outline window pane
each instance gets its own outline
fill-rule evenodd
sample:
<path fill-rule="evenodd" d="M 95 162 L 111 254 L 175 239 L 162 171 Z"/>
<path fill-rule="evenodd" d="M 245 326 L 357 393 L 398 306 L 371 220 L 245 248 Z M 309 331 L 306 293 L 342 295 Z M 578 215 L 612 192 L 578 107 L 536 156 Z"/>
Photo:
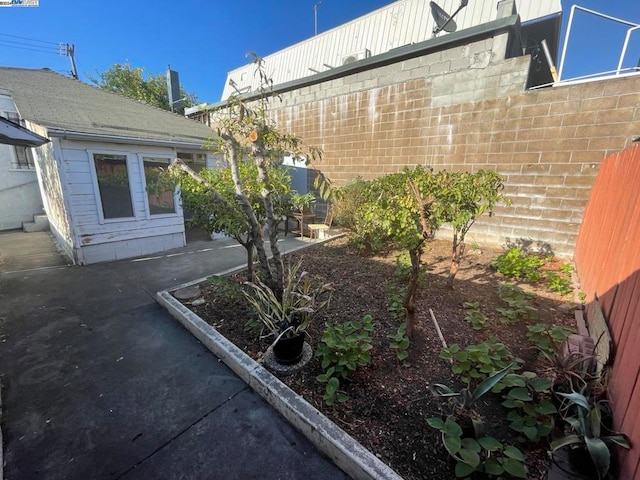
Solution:
<path fill-rule="evenodd" d="M 15 145 L 16 163 L 13 168 L 22 169 L 32 169 L 36 167 L 34 167 L 33 158 L 30 149 L 26 147 L 16 146 Z"/>
<path fill-rule="evenodd" d="M 133 212 L 127 167 L 126 155 L 116 155 L 94 154 L 94 160 L 102 204 L 104 219 L 133 217 Z"/>
<path fill-rule="evenodd" d="M 161 185 L 159 179 L 162 172 L 166 171 L 169 163 L 167 159 L 144 158 L 143 161 L 149 209 L 151 215 L 164 214 L 170 214 L 175 213 L 174 196 L 174 189 Z"/>

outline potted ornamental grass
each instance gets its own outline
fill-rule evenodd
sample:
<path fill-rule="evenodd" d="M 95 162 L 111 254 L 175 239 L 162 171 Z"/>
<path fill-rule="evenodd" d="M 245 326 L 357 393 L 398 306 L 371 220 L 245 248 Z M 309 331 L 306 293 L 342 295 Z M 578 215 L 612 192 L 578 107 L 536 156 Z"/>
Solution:
<path fill-rule="evenodd" d="M 327 307 L 330 301 L 333 288 L 331 283 L 313 282 L 308 272 L 302 270 L 302 259 L 294 265 L 289 267 L 285 275 L 282 294 L 278 295 L 267 285 L 259 279 L 252 282 L 244 282 L 248 288 L 244 293 L 262 325 L 262 338 L 273 338 L 272 346 L 274 355 L 277 362 L 286 365 L 297 363 L 302 357 L 306 330 L 320 311 Z"/>

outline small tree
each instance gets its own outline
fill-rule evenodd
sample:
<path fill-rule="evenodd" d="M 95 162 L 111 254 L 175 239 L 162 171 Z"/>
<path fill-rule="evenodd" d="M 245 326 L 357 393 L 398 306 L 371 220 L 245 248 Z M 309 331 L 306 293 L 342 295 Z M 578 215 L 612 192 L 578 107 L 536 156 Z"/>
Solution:
<path fill-rule="evenodd" d="M 502 193 L 503 181 L 499 174 L 494 171 L 481 170 L 475 173 L 463 172 L 456 172 L 442 173 L 443 180 L 437 193 L 438 198 L 437 209 L 442 219 L 451 225 L 453 229 L 452 254 L 448 283 L 449 287 L 453 289 L 453 283 L 466 249 L 465 237 L 468 232 L 478 217 L 484 214 L 492 215 L 496 204 L 508 202 L 506 198 Z"/>
<path fill-rule="evenodd" d="M 442 180 L 442 176 L 422 167 L 417 167 L 413 170 L 407 169 L 401 173 L 386 175 L 370 182 L 359 181 L 358 194 L 359 207 L 355 215 L 355 226 L 356 234 L 367 241 L 374 249 L 383 245 L 408 251 L 411 262 L 411 271 L 407 288 L 403 301 L 407 316 L 407 336 L 411 338 L 415 328 L 416 321 L 415 302 L 417 294 L 421 259 L 424 243 L 433 236 L 441 222 L 434 207 L 436 198 L 434 193 L 438 185 Z"/>
<path fill-rule="evenodd" d="M 221 165 L 214 169 L 207 169 L 200 172 L 201 181 L 197 181 L 193 176 L 185 175 L 179 180 L 183 204 L 192 214 L 190 224 L 200 226 L 208 232 L 222 233 L 233 238 L 246 250 L 247 262 L 247 278 L 253 279 L 253 258 L 254 242 L 251 232 L 251 225 L 243 211 L 236 202 L 234 186 L 230 166 Z M 266 214 L 260 193 L 262 187 L 257 181 L 256 165 L 249 161 L 243 161 L 238 164 L 238 170 L 249 200 L 258 220 L 262 225 L 266 220 Z M 290 193 L 290 176 L 285 168 L 272 170 L 272 183 L 274 190 L 274 213 L 279 219 L 287 211 L 286 200 Z M 225 203 L 217 201 L 214 191 L 225 199 Z"/>
<path fill-rule="evenodd" d="M 254 55 L 254 63 L 261 82 L 257 99 L 251 103 L 238 92 L 230 97 L 226 105 L 217 111 L 215 147 L 224 157 L 230 168 L 236 202 L 247 219 L 251 238 L 256 250 L 264 283 L 278 295 L 282 295 L 284 272 L 281 255 L 277 245 L 277 226 L 281 217 L 275 215 L 274 204 L 273 170 L 280 169 L 284 155 L 289 155 L 299 161 L 308 162 L 319 157 L 322 153 L 319 149 L 305 145 L 300 138 L 294 135 L 280 132 L 266 112 L 270 100 L 273 96 L 272 83 L 263 70 L 263 60 Z M 269 263 L 264 244 L 262 225 L 245 189 L 245 182 L 240 173 L 240 163 L 246 159 L 254 163 L 256 168 L 256 181 L 260 188 L 260 195 L 268 226 L 273 265 Z M 196 181 L 203 182 L 202 178 L 189 169 L 184 163 L 176 160 L 173 165 L 179 168 Z M 209 184 L 215 203 L 221 205 L 230 204 Z"/>

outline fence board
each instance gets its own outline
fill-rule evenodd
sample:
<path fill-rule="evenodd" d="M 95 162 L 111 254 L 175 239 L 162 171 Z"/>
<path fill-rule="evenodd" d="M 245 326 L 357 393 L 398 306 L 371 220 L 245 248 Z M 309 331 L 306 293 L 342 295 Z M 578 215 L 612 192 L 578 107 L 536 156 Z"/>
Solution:
<path fill-rule="evenodd" d="M 576 246 L 574 258 L 582 288 L 590 302 L 597 295 L 610 328 L 614 346 L 614 357 L 609 384 L 615 427 L 629 435 L 634 444 L 632 450 L 621 454 L 621 478 L 635 478 L 635 474 L 640 472 L 640 421 L 638 417 L 640 410 L 640 190 L 640 145 L 636 145 L 605 159 L 595 181 L 589 201 L 586 207 Z"/>

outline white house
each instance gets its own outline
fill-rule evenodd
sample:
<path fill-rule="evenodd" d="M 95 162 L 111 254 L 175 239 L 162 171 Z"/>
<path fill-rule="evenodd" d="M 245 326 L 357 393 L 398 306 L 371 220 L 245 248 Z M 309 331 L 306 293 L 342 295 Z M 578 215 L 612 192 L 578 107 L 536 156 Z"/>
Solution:
<path fill-rule="evenodd" d="M 195 121 L 89 85 L 46 69 L 0 68 L 0 111 L 10 119 L 22 121 L 24 126 L 44 137 L 50 138 L 51 142 L 36 148 L 0 146 L 0 229 L 19 227 L 21 222 L 44 209 L 52 232 L 65 252 L 78 264 L 86 264 L 150 254 L 185 245 L 183 212 L 174 191 L 162 191 L 157 182 L 158 174 L 176 155 L 195 167 L 212 165 L 213 156 L 202 148 L 212 135 L 211 129 Z"/>

